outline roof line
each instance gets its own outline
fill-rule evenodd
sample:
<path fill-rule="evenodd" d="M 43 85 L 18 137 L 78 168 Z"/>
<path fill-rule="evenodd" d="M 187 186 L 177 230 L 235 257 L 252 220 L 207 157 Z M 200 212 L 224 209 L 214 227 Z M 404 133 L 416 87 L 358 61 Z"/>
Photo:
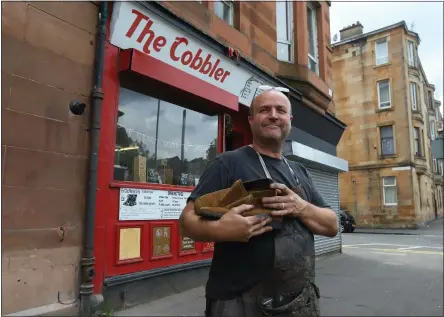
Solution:
<path fill-rule="evenodd" d="M 353 42 L 358 40 L 364 38 L 380 33 L 393 29 L 398 27 L 403 26 L 407 33 L 416 37 L 419 44 L 420 40 L 420 39 L 419 35 L 415 32 L 408 30 L 407 23 L 403 20 L 394 24 L 372 31 L 365 33 L 353 36 L 342 41 L 335 43 L 331 44 L 332 49 L 334 47 Z"/>

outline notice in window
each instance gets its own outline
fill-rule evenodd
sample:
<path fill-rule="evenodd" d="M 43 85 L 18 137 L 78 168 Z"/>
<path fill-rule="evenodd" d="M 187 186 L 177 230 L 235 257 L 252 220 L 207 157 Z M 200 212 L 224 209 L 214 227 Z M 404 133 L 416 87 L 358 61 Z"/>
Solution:
<path fill-rule="evenodd" d="M 138 189 L 126 188 L 120 188 L 119 211 L 119 221 L 132 220 L 150 220 L 173 219 L 178 219 L 183 209 L 190 194 L 190 192 L 159 190 Z"/>
<path fill-rule="evenodd" d="M 195 250 L 195 241 L 187 237 L 182 237 L 181 242 L 181 251 L 188 251 Z"/>

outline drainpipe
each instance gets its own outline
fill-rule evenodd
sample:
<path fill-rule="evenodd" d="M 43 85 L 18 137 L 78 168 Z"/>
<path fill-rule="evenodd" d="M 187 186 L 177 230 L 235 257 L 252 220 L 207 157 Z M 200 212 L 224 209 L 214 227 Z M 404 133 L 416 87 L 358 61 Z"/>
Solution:
<path fill-rule="evenodd" d="M 103 97 L 102 86 L 102 77 L 104 62 L 104 54 L 106 35 L 106 27 L 108 4 L 107 2 L 100 2 L 100 6 L 98 19 L 97 42 L 94 69 L 94 85 L 91 96 L 92 102 L 91 106 L 90 135 L 90 146 L 87 189 L 86 196 L 86 211 L 84 235 L 84 244 L 83 255 L 81 260 L 82 274 L 82 283 L 80 287 L 80 316 L 92 316 L 91 308 L 93 287 L 94 267 L 95 258 L 94 257 L 94 236 L 97 181 L 98 156 L 100 128 L 101 109 Z"/>

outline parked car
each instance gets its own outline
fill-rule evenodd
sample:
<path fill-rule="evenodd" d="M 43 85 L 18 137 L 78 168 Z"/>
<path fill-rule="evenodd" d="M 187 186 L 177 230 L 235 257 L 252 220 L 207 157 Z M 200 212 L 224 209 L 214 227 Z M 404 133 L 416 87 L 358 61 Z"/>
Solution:
<path fill-rule="evenodd" d="M 339 228 L 341 233 L 346 232 L 347 234 L 347 232 L 351 233 L 354 232 L 356 224 L 355 221 L 354 217 L 347 211 L 345 210 L 340 210 L 340 217 L 341 223 L 340 228 Z"/>

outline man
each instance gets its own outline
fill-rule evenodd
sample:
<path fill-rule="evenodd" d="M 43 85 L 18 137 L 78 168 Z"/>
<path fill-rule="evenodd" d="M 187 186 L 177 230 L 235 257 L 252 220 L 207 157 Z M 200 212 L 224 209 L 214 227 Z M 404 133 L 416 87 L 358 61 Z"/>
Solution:
<path fill-rule="evenodd" d="M 179 220 L 182 235 L 198 241 L 215 241 L 215 248 L 206 289 L 206 316 L 319 316 L 319 292 L 314 282 L 315 273 L 314 254 L 314 234 L 334 237 L 338 231 L 337 216 L 324 201 L 315 188 L 308 172 L 302 165 L 285 160 L 281 154 L 285 140 L 290 131 L 292 118 L 290 100 L 277 88 L 269 88 L 253 100 L 250 109 L 249 122 L 253 137 L 253 145 L 220 154 L 210 162 L 189 199 Z M 274 210 L 272 214 L 273 218 L 282 218 L 282 229 L 269 225 L 272 220 L 268 217 L 242 216 L 243 212 L 250 210 L 254 206 L 242 205 L 234 208 L 216 221 L 205 220 L 195 214 L 193 206 L 196 199 L 205 194 L 229 187 L 237 180 L 247 181 L 267 177 L 274 181 L 271 187 L 279 190 L 279 196 L 263 198 L 264 206 Z"/>

